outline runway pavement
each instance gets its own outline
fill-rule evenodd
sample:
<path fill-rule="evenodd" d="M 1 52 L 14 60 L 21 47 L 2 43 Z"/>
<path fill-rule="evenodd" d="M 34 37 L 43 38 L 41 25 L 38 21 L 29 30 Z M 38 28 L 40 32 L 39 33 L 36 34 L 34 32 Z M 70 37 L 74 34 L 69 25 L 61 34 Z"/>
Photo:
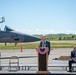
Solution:
<path fill-rule="evenodd" d="M 33 56 L 37 56 L 38 54 L 35 49 L 23 49 L 22 52 L 19 50 L 0 50 L 1 53 L 1 57 L 5 57 L 18 56 L 30 56 L 30 58 L 23 58 L 19 60 L 21 64 L 22 63 L 37 63 L 38 59 L 37 61 L 37 57 L 33 58 L 31 57 Z M 61 56 L 69 56 L 72 49 L 73 50 L 72 48 L 71 48 L 56 48 L 50 51 L 50 53 L 48 63 L 55 63 L 51 60 L 54 58 L 57 58 Z M 8 63 L 8 59 L 6 60 L 1 60 L 1 64 L 2 63 Z M 6 61 L 7 62 L 5 62 L 5 61 Z"/>
<path fill-rule="evenodd" d="M 33 56 L 37 56 L 38 54 L 35 49 L 23 49 L 22 52 L 19 50 L 0 50 L 1 54 L 1 57 L 7 57 L 11 56 L 9 57 L 14 56 L 30 56 L 30 58 L 22 58 L 19 59 L 19 63 L 28 64 L 35 64 L 36 63 L 37 65 L 38 61 L 38 58 L 36 57 L 31 58 Z M 48 63 L 59 63 L 57 64 L 64 63 L 64 64 L 67 63 L 68 65 L 68 61 L 59 62 L 57 61 L 53 61 L 54 58 L 57 58 L 61 56 L 69 56 L 71 51 L 74 49 L 70 48 L 54 48 L 54 49 L 50 51 L 50 53 Z M 63 69 L 59 67 L 60 68 L 55 67 L 57 68 L 53 67 L 55 68 L 51 67 L 53 68 L 48 68 L 48 70 L 53 71 L 61 71 L 59 72 L 63 71 Z M 9 59 L 1 59 L 1 63 L 4 64 L 6 63 L 7 65 L 9 63 Z M 32 68 L 29 70 L 36 71 L 37 71 L 37 67 L 36 68 Z M 7 70 L 7 68 L 2 69 L 5 70 Z"/>

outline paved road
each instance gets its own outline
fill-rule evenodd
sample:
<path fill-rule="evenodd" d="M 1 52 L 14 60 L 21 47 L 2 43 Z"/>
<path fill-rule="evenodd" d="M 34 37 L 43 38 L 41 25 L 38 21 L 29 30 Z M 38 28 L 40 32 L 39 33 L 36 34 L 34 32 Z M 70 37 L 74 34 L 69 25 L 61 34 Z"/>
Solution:
<path fill-rule="evenodd" d="M 34 63 L 38 63 L 38 58 L 36 57 L 35 58 L 32 56 L 38 56 L 36 55 L 38 54 L 35 49 L 25 49 L 27 50 L 22 50 L 22 52 L 19 51 L 21 50 L 0 50 L 1 54 L 1 57 L 5 57 L 16 56 L 30 56 L 31 58 L 21 58 L 19 59 L 19 63 L 29 64 Z M 51 51 L 49 57 L 48 63 L 58 63 L 58 64 L 61 63 L 68 63 L 68 61 L 62 61 L 64 62 L 59 61 L 59 63 L 58 61 L 54 61 L 51 59 L 56 58 L 57 58 L 61 56 L 65 56 L 68 55 L 66 56 L 70 55 L 70 53 L 72 49 L 73 48 L 56 48 L 52 50 Z M 5 63 L 9 63 L 9 59 L 1 59 L 1 63 L 4 64 Z M 54 69 L 63 70 L 60 68 L 48 68 L 51 70 L 56 70 Z M 33 68 L 33 70 L 36 70 L 38 68 Z M 33 58 L 32 58 L 32 57 L 33 57 Z"/>

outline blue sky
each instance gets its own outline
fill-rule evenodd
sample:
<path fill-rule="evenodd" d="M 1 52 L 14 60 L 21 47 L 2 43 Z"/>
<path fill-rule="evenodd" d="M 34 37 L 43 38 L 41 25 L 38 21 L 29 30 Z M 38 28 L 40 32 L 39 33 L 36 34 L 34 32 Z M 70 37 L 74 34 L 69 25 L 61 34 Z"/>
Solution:
<path fill-rule="evenodd" d="M 17 31 L 29 34 L 49 34 L 64 33 L 68 34 L 73 33 L 71 34 L 76 34 L 76 0 L 0 0 L 0 16 L 4 16 L 5 18 L 5 22 L 0 24 L 0 26 L 3 30 L 5 26 L 6 25 L 16 30 Z"/>

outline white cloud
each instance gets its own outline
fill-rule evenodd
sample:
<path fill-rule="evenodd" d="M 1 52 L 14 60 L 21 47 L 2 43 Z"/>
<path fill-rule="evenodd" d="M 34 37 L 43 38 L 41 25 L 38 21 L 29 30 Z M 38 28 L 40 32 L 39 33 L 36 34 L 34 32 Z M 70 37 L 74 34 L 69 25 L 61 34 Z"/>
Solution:
<path fill-rule="evenodd" d="M 70 33 L 76 34 L 76 31 L 71 30 L 67 29 L 69 30 L 60 30 L 48 29 L 41 29 L 37 28 L 37 29 L 32 30 L 34 29 L 24 29 L 26 30 L 20 29 L 21 30 L 17 29 L 16 28 L 17 31 L 28 34 L 55 34 L 59 33 L 72 34 Z"/>
<path fill-rule="evenodd" d="M 37 28 L 36 31 L 39 31 L 41 29 Z"/>
<path fill-rule="evenodd" d="M 66 30 L 66 33 L 71 34 L 69 33 L 76 34 L 76 31 L 72 30 Z"/>

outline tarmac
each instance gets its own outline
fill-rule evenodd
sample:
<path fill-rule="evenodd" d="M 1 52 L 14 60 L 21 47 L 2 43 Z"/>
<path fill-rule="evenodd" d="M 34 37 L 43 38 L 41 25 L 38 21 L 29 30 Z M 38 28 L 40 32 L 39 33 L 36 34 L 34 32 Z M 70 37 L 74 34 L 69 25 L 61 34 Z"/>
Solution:
<path fill-rule="evenodd" d="M 19 63 L 23 63 L 23 64 L 37 64 L 38 63 L 38 57 L 34 57 L 32 58 L 32 56 L 37 56 L 39 54 L 37 52 L 35 49 L 22 49 L 22 52 L 20 50 L 0 50 L 1 53 L 1 57 L 11 57 L 11 56 L 29 56 L 29 58 L 21 58 L 19 59 Z M 57 58 L 61 56 L 70 56 L 70 54 L 73 49 L 73 48 L 55 48 L 50 51 L 50 55 L 49 56 L 48 62 L 50 64 L 50 63 L 58 63 L 59 65 L 60 63 L 66 64 L 67 63 L 68 64 L 68 61 L 53 61 L 54 58 Z M 59 67 L 55 67 L 53 68 L 53 67 L 50 67 L 48 69 L 50 73 L 55 74 L 57 73 L 57 74 L 60 73 L 60 74 L 63 73 L 63 74 L 76 74 L 76 72 L 69 73 L 69 72 L 65 71 L 62 68 Z M 32 73 L 36 73 L 38 68 L 36 67 L 35 68 L 31 68 L 30 71 L 25 71 L 24 69 L 23 71 L 17 71 L 17 72 L 15 72 L 15 73 L 31 73 L 32 72 Z M 1 64 L 8 64 L 9 63 L 9 59 L 1 59 Z M 10 72 L 8 72 L 8 68 L 3 68 L 2 71 L 0 71 L 0 73 L 4 73 L 4 70 L 6 73 L 10 73 Z M 11 72 L 11 73 L 14 73 L 14 72 Z"/>

